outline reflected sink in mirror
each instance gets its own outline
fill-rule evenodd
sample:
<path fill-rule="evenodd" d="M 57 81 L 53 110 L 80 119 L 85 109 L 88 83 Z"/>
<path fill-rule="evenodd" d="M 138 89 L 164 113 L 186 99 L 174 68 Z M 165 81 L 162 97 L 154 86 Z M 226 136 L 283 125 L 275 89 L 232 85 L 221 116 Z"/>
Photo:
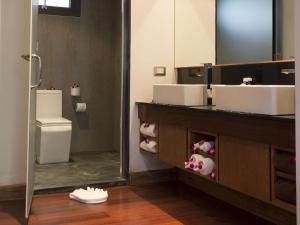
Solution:
<path fill-rule="evenodd" d="M 153 85 L 153 99 L 154 103 L 161 104 L 175 105 L 186 106 L 199 106 L 206 105 L 207 103 L 207 85 L 197 84 L 198 85 L 188 84 L 156 84 L 158 85 Z"/>
<path fill-rule="evenodd" d="M 246 86 L 238 85 L 215 85 L 215 97 L 216 109 L 220 110 L 241 112 L 250 113 L 273 115 L 288 115 L 295 114 L 295 85 L 244 85 Z"/>

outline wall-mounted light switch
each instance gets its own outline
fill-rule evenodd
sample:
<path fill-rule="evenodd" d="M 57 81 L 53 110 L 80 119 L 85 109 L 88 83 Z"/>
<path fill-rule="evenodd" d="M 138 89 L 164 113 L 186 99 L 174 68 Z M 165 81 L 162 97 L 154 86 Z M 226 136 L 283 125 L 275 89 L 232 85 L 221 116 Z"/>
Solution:
<path fill-rule="evenodd" d="M 165 76 L 166 74 L 166 67 L 162 66 L 157 66 L 155 67 L 154 68 L 154 76 Z"/>

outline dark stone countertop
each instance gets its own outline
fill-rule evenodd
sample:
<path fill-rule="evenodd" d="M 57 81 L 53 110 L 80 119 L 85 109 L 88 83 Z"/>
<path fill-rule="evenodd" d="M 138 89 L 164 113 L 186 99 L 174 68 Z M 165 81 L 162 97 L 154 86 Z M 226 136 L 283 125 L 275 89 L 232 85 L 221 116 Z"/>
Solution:
<path fill-rule="evenodd" d="M 136 104 L 141 105 L 148 105 L 158 107 L 164 107 L 178 109 L 192 110 L 193 111 L 198 110 L 204 112 L 209 112 L 218 114 L 222 114 L 235 115 L 241 117 L 248 117 L 261 119 L 276 120 L 285 120 L 290 122 L 294 122 L 295 120 L 295 115 L 273 115 L 259 114 L 240 112 L 229 111 L 219 110 L 214 107 L 216 106 L 187 106 L 171 105 L 161 104 L 142 102 L 136 102 Z"/>

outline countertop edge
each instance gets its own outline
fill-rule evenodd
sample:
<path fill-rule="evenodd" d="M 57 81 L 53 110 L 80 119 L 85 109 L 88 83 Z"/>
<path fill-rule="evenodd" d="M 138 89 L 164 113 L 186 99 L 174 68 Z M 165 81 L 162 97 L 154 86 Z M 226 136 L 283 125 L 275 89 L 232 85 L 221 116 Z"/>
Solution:
<path fill-rule="evenodd" d="M 295 122 L 295 115 L 275 115 L 257 114 L 240 112 L 228 111 L 218 110 L 213 108 L 213 106 L 185 106 L 173 105 L 161 104 L 145 102 L 136 102 L 137 105 L 147 105 L 157 107 L 161 107 L 179 109 L 184 110 L 195 111 L 208 112 L 216 114 L 228 115 L 242 117 L 247 118 L 252 118 L 263 119 L 281 121 L 291 122 Z"/>

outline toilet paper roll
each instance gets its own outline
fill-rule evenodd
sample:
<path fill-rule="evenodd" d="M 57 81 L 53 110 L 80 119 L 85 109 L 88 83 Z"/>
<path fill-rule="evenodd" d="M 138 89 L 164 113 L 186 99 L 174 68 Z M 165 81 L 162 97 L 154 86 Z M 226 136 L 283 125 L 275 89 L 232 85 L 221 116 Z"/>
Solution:
<path fill-rule="evenodd" d="M 80 87 L 71 87 L 71 96 L 80 96 Z"/>
<path fill-rule="evenodd" d="M 76 103 L 75 107 L 75 111 L 78 112 L 86 112 L 87 108 L 87 107 L 86 103 Z"/>

